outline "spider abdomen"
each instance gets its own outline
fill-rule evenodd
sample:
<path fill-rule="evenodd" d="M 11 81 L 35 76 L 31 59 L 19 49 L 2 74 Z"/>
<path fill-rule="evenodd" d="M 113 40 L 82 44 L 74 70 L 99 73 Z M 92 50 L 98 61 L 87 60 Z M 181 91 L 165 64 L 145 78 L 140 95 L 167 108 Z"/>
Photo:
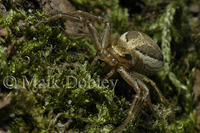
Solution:
<path fill-rule="evenodd" d="M 152 74 L 158 71 L 162 68 L 163 64 L 163 55 L 161 50 L 157 44 L 147 35 L 143 33 L 136 31 L 129 31 L 125 33 L 119 38 L 119 39 L 117 44 L 113 46 L 115 52 L 116 50 L 119 55 L 119 57 L 124 58 L 122 59 L 117 58 L 122 61 L 126 59 L 127 60 L 129 59 L 124 57 L 128 57 L 132 60 L 131 65 L 129 63 L 129 66 L 131 66 L 130 70 L 145 74 Z"/>

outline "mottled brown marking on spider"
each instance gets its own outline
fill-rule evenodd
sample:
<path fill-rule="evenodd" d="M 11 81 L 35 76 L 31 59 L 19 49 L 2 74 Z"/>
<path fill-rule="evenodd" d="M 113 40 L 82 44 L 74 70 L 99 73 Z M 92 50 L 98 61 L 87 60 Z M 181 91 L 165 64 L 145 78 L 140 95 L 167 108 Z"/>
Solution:
<path fill-rule="evenodd" d="M 94 60 L 91 65 L 92 67 L 99 60 L 106 62 L 112 69 L 105 78 L 110 78 L 116 70 L 126 82 L 133 88 L 136 93 L 135 97 L 132 101 L 130 108 L 128 112 L 128 115 L 123 124 L 122 124 L 114 130 L 110 132 L 115 133 L 119 133 L 123 131 L 129 122 L 135 119 L 144 104 L 147 103 L 150 107 L 152 111 L 153 109 L 150 97 L 149 90 L 145 83 L 150 83 L 156 91 L 160 97 L 161 101 L 168 104 L 168 101 L 164 97 L 159 89 L 154 82 L 145 75 L 153 74 L 157 72 L 162 68 L 163 64 L 163 55 L 161 50 L 157 44 L 147 35 L 141 32 L 137 31 L 129 31 L 125 33 L 117 40 L 111 40 L 111 35 L 110 25 L 108 21 L 102 17 L 93 15 L 86 12 L 80 11 L 76 11 L 65 14 L 58 14 L 47 19 L 44 22 L 50 21 L 54 19 L 62 18 L 76 22 L 82 23 L 86 24 L 89 31 L 95 47 L 99 54 Z M 105 28 L 101 36 L 92 24 L 94 22 L 101 22 L 105 24 Z"/>

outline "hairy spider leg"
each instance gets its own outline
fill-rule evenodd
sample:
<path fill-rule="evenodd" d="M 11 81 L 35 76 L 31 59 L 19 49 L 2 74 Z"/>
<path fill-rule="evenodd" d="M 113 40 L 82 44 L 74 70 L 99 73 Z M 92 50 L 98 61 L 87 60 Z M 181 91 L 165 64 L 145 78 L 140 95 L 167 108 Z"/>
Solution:
<path fill-rule="evenodd" d="M 108 79 L 114 74 L 115 70 L 114 67 L 113 69 L 111 69 L 109 73 L 108 72 L 104 79 Z"/>
<path fill-rule="evenodd" d="M 92 39 L 95 44 L 94 45 L 98 52 L 99 50 L 100 52 L 101 46 L 101 45 L 99 41 L 101 37 L 99 35 L 97 31 L 94 27 L 90 22 L 91 21 L 86 20 L 86 19 L 81 17 L 73 16 L 70 14 L 59 14 L 55 15 L 46 19 L 45 20 L 40 22 L 35 25 L 35 27 L 36 27 L 42 23 L 46 22 L 44 23 L 46 23 L 56 19 L 61 19 L 59 18 L 70 20 L 74 22 L 76 22 L 83 23 L 87 25 L 88 29 L 91 33 Z"/>
<path fill-rule="evenodd" d="M 68 14 L 59 14 L 51 17 L 45 20 L 45 22 L 52 21 L 50 20 L 61 18 L 68 19 L 72 21 L 83 23 L 86 23 L 88 28 L 91 33 L 91 35 L 95 44 L 94 44 L 96 49 L 98 50 L 107 48 L 110 43 L 110 24 L 103 18 L 99 16 L 95 16 L 85 12 L 80 11 L 76 11 Z M 97 21 L 105 23 L 106 27 L 105 25 L 104 31 L 102 36 L 102 41 L 101 41 L 100 40 L 101 37 L 94 27 L 88 19 L 90 19 L 92 22 Z M 107 79 L 112 76 L 115 71 L 113 68 L 107 75 L 105 78 L 106 79 Z M 93 67 L 96 63 L 99 58 L 100 60 L 100 57 L 98 56 L 96 57 L 95 57 L 90 67 Z M 89 35 L 86 33 L 82 33 L 84 34 L 78 34 L 81 36 L 85 36 Z M 100 43 L 101 42 L 101 47 L 100 49 Z M 77 14 L 79 16 L 76 16 Z M 74 14 L 75 16 L 73 16 Z"/>
<path fill-rule="evenodd" d="M 136 77 L 143 81 L 147 82 L 145 83 L 150 83 L 154 89 L 155 89 L 158 94 L 160 99 L 164 104 L 169 105 L 170 105 L 170 104 L 166 98 L 165 98 L 160 90 L 157 86 L 156 83 L 144 75 L 136 72 L 133 72 L 133 73 L 135 76 Z"/>
<path fill-rule="evenodd" d="M 145 83 L 140 79 L 136 77 L 140 87 L 143 91 L 144 93 L 143 99 L 145 104 L 147 103 L 154 116 L 156 117 L 156 114 L 152 106 L 150 95 L 149 90 Z M 134 74 L 133 76 L 135 76 Z"/>
<path fill-rule="evenodd" d="M 96 56 L 93 60 L 90 66 L 90 69 L 94 68 L 93 67 L 97 62 L 100 58 L 100 56 Z"/>
<path fill-rule="evenodd" d="M 91 37 L 91 34 L 89 33 L 77 33 L 73 34 L 71 33 L 65 32 L 65 35 L 70 36 L 72 36 L 76 38 L 77 37 Z"/>
<path fill-rule="evenodd" d="M 139 87 L 143 87 L 143 84 L 141 84 L 142 81 L 139 82 L 137 81 L 141 79 L 138 79 L 133 76 L 122 67 L 119 67 L 117 70 L 125 81 L 133 88 L 136 93 L 136 95 L 134 99 L 132 101 L 130 108 L 128 112 L 128 115 L 126 119 L 122 125 L 121 125 L 116 129 L 110 132 L 113 133 L 121 133 L 130 122 L 130 121 L 135 119 L 136 118 L 144 103 L 144 99 L 146 98 L 145 95 L 143 97 L 142 93 L 142 89 Z M 147 93 L 146 95 L 148 95 Z"/>
<path fill-rule="evenodd" d="M 76 15 L 80 17 L 80 16 L 86 19 L 86 20 L 90 20 L 92 22 L 102 22 L 106 25 L 105 26 L 102 36 L 101 47 L 102 49 L 106 49 L 109 46 L 110 42 L 110 36 L 111 38 L 110 31 L 111 33 L 110 25 L 108 21 L 102 17 L 93 15 L 86 12 L 80 11 L 80 10 L 78 11 L 71 12 L 68 14 L 72 14 L 76 16 Z M 113 69 L 106 75 L 105 79 L 107 79 L 111 77 L 113 75 L 115 71 L 115 69 Z M 96 64 L 97 60 L 101 58 L 98 55 L 93 61 L 91 65 L 91 67 Z"/>
<path fill-rule="evenodd" d="M 102 17 L 101 16 L 97 16 L 90 14 L 86 12 L 84 12 L 80 10 L 76 11 L 75 11 L 68 13 L 70 14 L 77 15 L 82 17 L 86 19 L 87 20 L 91 21 L 92 22 L 103 22 L 105 25 L 104 30 L 102 34 L 102 39 L 101 48 L 104 49 L 105 49 L 109 46 L 110 42 L 111 34 L 110 36 L 111 32 L 110 25 L 108 21 Z"/>

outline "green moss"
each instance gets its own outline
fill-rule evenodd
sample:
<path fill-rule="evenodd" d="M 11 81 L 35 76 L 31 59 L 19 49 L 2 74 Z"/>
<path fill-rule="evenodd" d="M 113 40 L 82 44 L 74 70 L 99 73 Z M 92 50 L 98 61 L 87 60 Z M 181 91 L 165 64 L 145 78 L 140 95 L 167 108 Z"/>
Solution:
<path fill-rule="evenodd" d="M 7 73 L 7 68 L 6 55 L 5 49 L 1 46 L 0 47 L 0 75 L 1 77 L 5 77 L 5 76 Z M 2 79 L 0 80 L 1 82 L 2 84 Z"/>
<path fill-rule="evenodd" d="M 116 31 L 121 34 L 127 31 L 127 26 L 129 14 L 128 13 L 128 9 L 124 8 L 121 8 L 119 5 L 119 0 L 113 0 L 112 12 L 111 12 L 109 20 L 110 20 L 110 23 L 112 23 L 112 28 L 113 28 L 112 32 L 116 32 Z"/>
<path fill-rule="evenodd" d="M 9 132 L 44 132 L 63 131 L 67 130 L 71 132 L 108 132 L 121 124 L 126 117 L 129 108 L 129 104 L 133 97 L 133 92 L 127 87 L 127 83 L 117 74 L 113 76 L 113 82 L 117 82 L 117 87 L 114 88 L 110 81 L 103 86 L 102 82 L 106 72 L 109 69 L 98 62 L 91 71 L 90 64 L 94 57 L 98 54 L 94 48 L 89 38 L 74 38 L 63 34 L 63 21 L 53 21 L 48 24 L 41 24 L 36 27 L 36 23 L 49 16 L 38 11 L 29 14 L 22 9 L 18 10 L 13 4 L 7 15 L 1 15 L 0 22 L 2 28 L 6 29 L 8 33 L 4 38 L 6 43 L 0 42 L 0 73 L 1 89 L 8 91 L 3 83 L 4 78 L 10 75 L 14 76 L 17 82 L 11 81 L 9 88 L 13 93 L 12 100 L 10 104 L 4 108 L 0 109 L 1 127 L 8 126 Z M 165 106 L 158 100 L 158 96 L 151 87 L 149 87 L 156 116 L 145 106 L 138 117 L 127 126 L 126 132 L 180 132 L 196 132 L 195 125 L 195 116 L 196 112 L 193 107 L 192 92 L 194 73 L 195 68 L 200 68 L 199 49 L 198 45 L 200 31 L 193 28 L 187 21 L 191 15 L 183 10 L 187 1 L 182 1 L 178 3 L 174 1 L 163 2 L 162 7 L 157 0 L 143 1 L 137 1 L 138 5 L 132 4 L 141 8 L 143 10 L 131 11 L 129 7 L 125 8 L 121 7 L 118 0 L 101 1 L 83 1 L 73 0 L 74 4 L 81 9 L 87 9 L 95 14 L 104 16 L 109 19 L 112 25 L 112 35 L 130 30 L 140 30 L 152 36 L 157 43 L 161 46 L 164 57 L 164 68 L 158 75 L 152 78 L 158 85 L 164 94 L 174 106 L 173 107 Z M 196 36 L 189 35 L 195 39 L 186 42 L 188 35 L 186 27 Z M 186 57 L 191 67 L 184 73 L 186 66 L 183 62 Z M 13 46 L 9 55 L 6 54 L 5 48 L 12 45 Z M 145 17 L 151 12 L 156 12 L 152 18 Z M 97 29 L 103 30 L 102 24 Z M 188 44 L 193 44 L 190 48 Z M 98 9 L 102 9 L 101 13 Z M 195 50 L 188 50 L 192 48 Z M 124 89 L 119 91 L 122 87 Z"/>

